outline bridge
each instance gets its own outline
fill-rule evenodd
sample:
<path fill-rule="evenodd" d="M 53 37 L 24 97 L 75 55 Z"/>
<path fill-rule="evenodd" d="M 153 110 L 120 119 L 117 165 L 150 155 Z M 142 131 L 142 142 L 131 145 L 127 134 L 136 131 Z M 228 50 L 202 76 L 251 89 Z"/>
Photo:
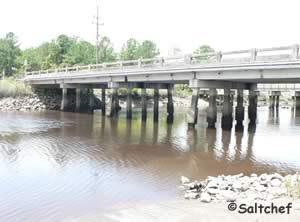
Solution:
<path fill-rule="evenodd" d="M 216 119 L 216 103 L 217 89 L 223 89 L 224 95 L 222 122 L 222 127 L 231 127 L 233 118 L 233 106 L 232 89 L 237 93 L 237 104 L 235 108 L 235 118 L 238 126 L 242 126 L 244 118 L 243 91 L 248 90 L 249 99 L 248 114 L 249 122 L 255 124 L 256 118 L 258 88 L 256 84 L 271 84 L 278 83 L 291 84 L 300 83 L 300 70 L 299 45 L 290 46 L 222 52 L 216 52 L 204 54 L 189 54 L 181 56 L 163 57 L 148 59 L 142 59 L 90 65 L 26 72 L 23 81 L 35 88 L 52 88 L 56 87 L 62 89 L 62 97 L 61 110 L 66 110 L 68 106 L 68 89 L 76 89 L 76 110 L 80 110 L 80 89 L 89 89 L 92 95 L 93 89 L 102 88 L 102 113 L 112 117 L 118 113 L 118 88 L 127 88 L 127 119 L 132 117 L 132 88 L 141 88 L 142 104 L 142 119 L 146 121 L 147 115 L 146 89 L 154 89 L 154 121 L 158 120 L 158 112 L 159 89 L 168 89 L 168 102 L 167 107 L 168 119 L 172 120 L 174 109 L 172 96 L 174 84 L 187 84 L 193 90 L 190 109 L 187 114 L 187 120 L 190 127 L 194 126 L 197 122 L 198 111 L 197 107 L 200 89 L 209 89 L 209 103 L 207 119 L 208 127 L 214 127 Z M 277 90 L 270 96 L 274 106 L 280 95 Z M 105 98 L 106 89 L 112 89 L 107 108 Z M 300 93 L 296 92 L 296 103 L 300 108 Z M 92 97 L 90 97 L 90 105 L 93 105 Z"/>

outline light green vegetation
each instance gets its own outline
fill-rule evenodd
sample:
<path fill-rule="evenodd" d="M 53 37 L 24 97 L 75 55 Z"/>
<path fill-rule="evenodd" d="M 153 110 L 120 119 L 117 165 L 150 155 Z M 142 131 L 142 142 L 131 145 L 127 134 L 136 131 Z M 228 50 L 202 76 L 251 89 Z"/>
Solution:
<path fill-rule="evenodd" d="M 289 196 L 296 199 L 300 198 L 300 176 L 298 175 L 294 176 L 296 177 L 289 176 L 285 181 L 285 186 L 287 190 Z"/>
<path fill-rule="evenodd" d="M 28 95 L 32 93 L 31 88 L 28 86 L 27 86 L 21 82 L 19 82 L 13 79 L 7 79 L 5 80 L 0 80 L 0 98 L 3 97 L 12 97 Z"/>

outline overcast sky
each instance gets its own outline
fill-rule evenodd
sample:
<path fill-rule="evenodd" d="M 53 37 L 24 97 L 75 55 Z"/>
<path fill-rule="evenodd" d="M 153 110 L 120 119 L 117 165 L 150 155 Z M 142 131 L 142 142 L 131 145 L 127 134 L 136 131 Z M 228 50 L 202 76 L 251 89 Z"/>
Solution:
<path fill-rule="evenodd" d="M 155 41 L 163 54 L 167 54 L 168 50 L 173 47 L 178 47 L 187 53 L 191 52 L 198 46 L 202 44 L 208 44 L 217 50 L 229 50 L 288 45 L 300 43 L 300 1 L 294 0 L 100 0 L 101 14 L 105 24 L 101 29 L 101 34 L 109 36 L 118 50 L 129 37 L 134 37 L 140 40 L 149 39 Z M 0 0 L 0 35 L 4 36 L 7 32 L 12 31 L 18 36 L 22 48 L 36 46 L 42 42 L 51 40 L 60 34 L 74 35 L 95 43 L 95 25 L 93 25 L 93 17 L 96 13 L 97 0 Z"/>

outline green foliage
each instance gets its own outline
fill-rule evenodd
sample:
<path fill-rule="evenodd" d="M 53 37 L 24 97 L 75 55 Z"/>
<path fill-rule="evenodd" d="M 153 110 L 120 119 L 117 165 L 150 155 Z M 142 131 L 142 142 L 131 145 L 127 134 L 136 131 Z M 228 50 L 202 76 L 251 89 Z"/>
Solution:
<path fill-rule="evenodd" d="M 15 72 L 16 66 L 16 62 L 17 56 L 21 55 L 20 54 L 20 50 L 18 45 L 18 41 L 14 33 L 10 32 L 11 33 L 6 34 L 5 38 L 0 39 L 0 72 L 2 73 L 3 70 L 5 70 L 5 74 L 6 76 L 10 76 Z"/>
<path fill-rule="evenodd" d="M 201 55 L 200 60 L 207 61 L 211 56 L 206 55 L 206 54 L 215 52 L 215 50 L 211 47 L 207 45 L 203 45 L 201 46 L 194 51 L 194 54 Z"/>
<path fill-rule="evenodd" d="M 68 66 L 80 65 L 84 65 L 91 64 L 95 62 L 95 55 L 94 50 L 95 52 L 95 48 L 93 45 L 86 41 L 80 41 L 76 44 L 71 45 L 67 52 L 64 56 L 63 63 L 64 64 Z"/>
<path fill-rule="evenodd" d="M 101 40 L 99 46 L 99 52 L 100 50 L 99 59 L 100 63 L 108 62 L 112 62 L 117 60 L 117 55 L 114 51 L 113 45 L 108 37 L 104 36 Z"/>
<path fill-rule="evenodd" d="M 179 84 L 175 85 L 175 95 L 177 96 L 184 97 L 188 96 L 192 94 L 192 90 L 189 88 L 188 84 Z"/>
<path fill-rule="evenodd" d="M 0 97 L 13 97 L 27 95 L 31 94 L 32 92 L 30 87 L 21 82 L 17 82 L 16 80 L 10 78 L 5 80 L 0 80 Z"/>
<path fill-rule="evenodd" d="M 136 60 L 140 58 L 142 59 L 153 58 L 158 55 L 159 55 L 159 50 L 154 42 L 150 41 L 151 40 L 146 40 L 141 43 L 139 43 L 136 39 L 130 38 L 123 46 L 120 55 L 121 60 Z"/>

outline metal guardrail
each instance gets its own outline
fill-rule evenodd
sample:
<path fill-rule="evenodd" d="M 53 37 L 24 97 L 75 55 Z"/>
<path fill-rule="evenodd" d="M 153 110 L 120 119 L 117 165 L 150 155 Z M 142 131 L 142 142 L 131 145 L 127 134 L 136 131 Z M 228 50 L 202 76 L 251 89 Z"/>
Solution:
<path fill-rule="evenodd" d="M 93 64 L 81 66 L 67 67 L 54 69 L 35 71 L 25 73 L 25 78 L 30 78 L 46 76 L 49 77 L 51 74 L 85 72 L 96 72 L 117 70 L 126 71 L 132 69 L 165 68 L 181 67 L 195 65 L 209 65 L 214 64 L 218 65 L 225 64 L 243 64 L 259 62 L 286 61 L 295 60 L 299 60 L 299 45 L 293 45 L 291 46 L 287 46 L 270 48 L 254 49 L 234 51 L 224 52 L 217 52 L 202 54 L 190 54 L 182 56 L 164 57 L 160 57 L 148 59 L 142 59 L 126 61 L 120 61 L 108 63 L 97 64 Z"/>

